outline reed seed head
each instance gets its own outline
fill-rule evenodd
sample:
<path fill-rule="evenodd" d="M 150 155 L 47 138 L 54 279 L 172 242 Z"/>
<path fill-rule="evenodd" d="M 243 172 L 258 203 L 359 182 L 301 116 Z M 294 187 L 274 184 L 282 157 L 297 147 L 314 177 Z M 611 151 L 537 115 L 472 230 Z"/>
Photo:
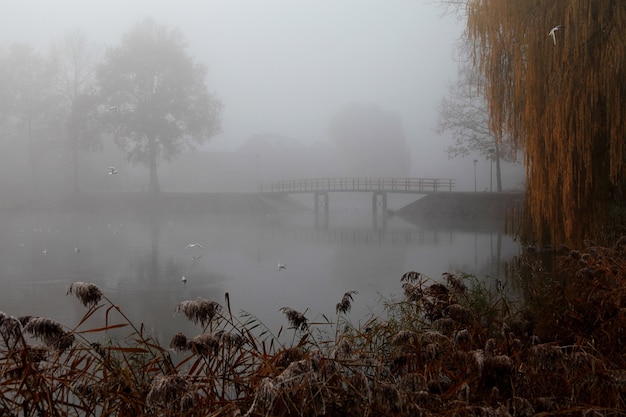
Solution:
<path fill-rule="evenodd" d="M 224 345 L 228 347 L 242 347 L 248 341 L 245 337 L 240 334 L 233 333 L 224 331 L 225 330 L 219 330 L 215 335 L 222 343 Z"/>
<path fill-rule="evenodd" d="M 263 410 L 269 410 L 278 396 L 279 391 L 273 382 L 270 378 L 265 378 L 260 385 L 257 391 L 256 396 L 259 404 L 257 405 Z"/>
<path fill-rule="evenodd" d="M 341 313 L 345 314 L 350 312 L 351 308 L 351 304 L 353 300 L 353 294 L 358 294 L 358 292 L 356 291 L 349 291 L 345 293 L 344 294 L 341 301 L 336 305 L 336 310 L 337 314 Z"/>
<path fill-rule="evenodd" d="M 49 346 L 53 347 L 58 350 L 63 351 L 72 346 L 75 340 L 75 338 L 73 334 L 64 331 L 61 324 L 53 320 L 48 318 L 35 317 L 30 319 L 24 328 L 24 331 L 36 337 L 41 339 Z"/>
<path fill-rule="evenodd" d="M 415 283 L 419 281 L 421 281 L 421 273 L 413 271 L 409 271 L 404 274 L 401 278 L 401 282 Z"/>
<path fill-rule="evenodd" d="M 26 346 L 26 353 L 28 361 L 33 363 L 37 363 L 45 360 L 49 351 L 48 347 L 40 345 L 33 346 Z"/>
<path fill-rule="evenodd" d="M 0 335 L 5 339 L 10 340 L 14 338 L 18 338 L 22 331 L 22 325 L 20 321 L 16 318 L 8 315 L 0 311 Z"/>
<path fill-rule="evenodd" d="M 420 302 L 424 295 L 423 288 L 422 290 L 421 285 L 414 284 L 410 282 L 406 282 L 402 284 L 402 288 L 404 292 L 404 295 L 407 301 L 412 302 Z"/>
<path fill-rule="evenodd" d="M 475 315 L 474 311 L 471 309 L 463 306 L 459 304 L 453 304 L 448 307 L 447 312 L 447 316 L 455 321 L 466 325 L 470 325 L 474 321 Z"/>
<path fill-rule="evenodd" d="M 174 335 L 170 343 L 169 348 L 181 352 L 187 351 L 190 347 L 188 337 L 184 334 L 179 332 Z"/>
<path fill-rule="evenodd" d="M 174 405 L 182 402 L 189 390 L 189 384 L 187 380 L 178 375 L 166 375 L 154 381 L 150 390 L 147 396 L 147 402 L 150 407 L 163 407 L 168 409 L 172 409 Z"/>
<path fill-rule="evenodd" d="M 417 336 L 414 332 L 407 330 L 401 330 L 395 334 L 392 340 L 392 344 L 397 346 L 408 345 L 414 345 L 417 341 Z"/>
<path fill-rule="evenodd" d="M 189 345 L 191 349 L 197 354 L 203 356 L 207 356 L 210 354 L 217 355 L 220 345 L 220 338 L 210 334 L 203 334 L 194 337 L 189 341 Z"/>
<path fill-rule="evenodd" d="M 467 288 L 461 276 L 447 272 L 441 274 L 446 280 L 449 286 L 453 288 L 457 293 L 466 294 Z"/>
<path fill-rule="evenodd" d="M 297 311 L 288 307 L 284 307 L 279 310 L 285 314 L 290 325 L 296 329 L 305 330 L 308 328 L 308 319 L 304 315 L 304 314 Z"/>
<path fill-rule="evenodd" d="M 471 346 L 472 340 L 472 336 L 468 329 L 463 329 L 458 331 L 457 331 L 454 337 L 454 344 L 457 349 L 464 350 L 468 350 Z"/>
<path fill-rule="evenodd" d="M 375 386 L 373 393 L 375 403 L 382 405 L 385 409 L 393 414 L 398 413 L 401 409 L 403 402 L 400 393 L 393 383 L 383 382 Z"/>
<path fill-rule="evenodd" d="M 85 307 L 93 307 L 99 303 L 103 296 L 102 291 L 95 285 L 90 283 L 80 282 L 76 282 L 71 284 L 66 295 L 74 294 L 82 303 Z"/>
<path fill-rule="evenodd" d="M 195 324 L 199 323 L 204 326 L 211 321 L 220 310 L 220 305 L 216 302 L 200 298 L 196 300 L 187 300 L 180 303 L 175 310 L 178 313 L 182 313 L 191 321 Z"/>
<path fill-rule="evenodd" d="M 353 353 L 353 349 L 351 343 L 350 345 L 349 341 L 344 338 L 340 342 L 338 346 L 339 350 L 343 355 L 344 357 L 348 357 L 349 356 Z"/>

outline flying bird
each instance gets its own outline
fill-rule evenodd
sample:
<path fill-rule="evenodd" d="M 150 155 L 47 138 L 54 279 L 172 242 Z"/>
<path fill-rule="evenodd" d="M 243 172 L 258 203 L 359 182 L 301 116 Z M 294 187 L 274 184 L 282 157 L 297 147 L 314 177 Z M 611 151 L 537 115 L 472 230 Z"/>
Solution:
<path fill-rule="evenodd" d="M 556 45 L 556 36 L 555 34 L 557 30 L 565 28 L 565 26 L 563 25 L 557 25 L 551 29 L 548 35 L 552 37 L 554 45 Z"/>
<path fill-rule="evenodd" d="M 48 252 L 47 249 L 44 249 L 42 252 L 43 255 L 46 256 Z"/>
<path fill-rule="evenodd" d="M 286 265 L 281 263 L 278 263 L 278 268 L 279 272 L 281 270 L 286 270 Z"/>
<path fill-rule="evenodd" d="M 181 279 L 181 282 L 184 284 L 186 284 L 187 280 L 187 278 L 183 275 Z"/>
<path fill-rule="evenodd" d="M 195 261 L 201 258 L 203 256 L 202 254 L 197 256 L 192 256 L 192 260 Z"/>
<path fill-rule="evenodd" d="M 113 112 L 117 112 L 118 111 L 118 107 L 116 106 L 110 106 L 108 110 Z"/>
<path fill-rule="evenodd" d="M 109 170 L 108 175 L 113 175 L 118 173 L 117 169 L 114 167 L 110 167 L 108 168 Z"/>
<path fill-rule="evenodd" d="M 189 243 L 185 248 L 185 249 L 189 249 L 192 248 L 197 247 L 201 249 L 203 249 L 203 246 L 201 244 L 197 243 Z"/>

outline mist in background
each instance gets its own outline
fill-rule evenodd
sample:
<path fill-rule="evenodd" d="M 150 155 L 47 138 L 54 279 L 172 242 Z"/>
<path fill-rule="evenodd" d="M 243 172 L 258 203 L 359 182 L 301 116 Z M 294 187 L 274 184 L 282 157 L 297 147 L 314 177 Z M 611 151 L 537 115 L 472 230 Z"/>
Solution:
<path fill-rule="evenodd" d="M 345 1 L 341 2 L 239 1 L 59 1 L 38 1 L 4 3 L 0 23 L 0 48 L 4 50 L 14 43 L 27 43 L 45 54 L 68 33 L 81 29 L 97 54 L 118 45 L 124 33 L 146 17 L 183 33 L 190 55 L 208 68 L 207 84 L 211 93 L 223 102 L 222 132 L 194 152 L 186 152 L 170 163 L 160 163 L 159 174 L 163 191 L 254 191 L 262 180 L 341 176 L 406 176 L 456 179 L 456 190 L 473 190 L 476 175 L 478 191 L 488 189 L 492 168 L 488 159 L 473 163 L 474 157 L 448 159 L 449 138 L 433 133 L 437 115 L 436 104 L 458 72 L 456 45 L 465 23 L 442 15 L 436 4 L 419 1 Z M 118 191 L 145 191 L 148 176 L 144 167 L 128 164 L 124 154 L 105 136 L 101 150 L 80 153 L 81 176 L 87 190 Z M 45 174 L 45 189 L 62 190 L 71 183 L 67 149 L 43 147 L 38 165 Z M 24 143 L 0 134 L 3 151 L 2 169 L 3 185 L 23 186 L 27 175 L 19 175 L 29 155 Z M 505 188 L 521 188 L 519 168 L 504 180 Z M 112 181 L 103 174 L 111 164 L 119 168 L 119 175 Z M 337 133 L 337 124 L 352 126 L 352 132 Z"/>

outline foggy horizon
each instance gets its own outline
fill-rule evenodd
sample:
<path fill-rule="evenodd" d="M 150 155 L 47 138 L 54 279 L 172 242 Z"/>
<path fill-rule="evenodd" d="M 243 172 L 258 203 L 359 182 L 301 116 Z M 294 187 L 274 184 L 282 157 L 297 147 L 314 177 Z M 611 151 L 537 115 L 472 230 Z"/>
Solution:
<path fill-rule="evenodd" d="M 351 1 L 336 3 L 272 1 L 268 2 L 134 1 L 85 2 L 74 0 L 65 0 L 52 3 L 44 1 L 7 3 L 0 19 L 4 36 L 0 47 L 5 48 L 14 43 L 28 43 L 44 53 L 70 33 L 80 29 L 88 41 L 104 49 L 117 46 L 122 36 L 146 18 L 180 31 L 193 58 L 208 68 L 207 80 L 208 90 L 223 102 L 222 131 L 200 147 L 205 151 L 236 151 L 255 135 L 279 135 L 307 145 L 331 142 L 328 132 L 330 120 L 344 107 L 350 105 L 373 105 L 399 116 L 409 149 L 412 176 L 454 178 L 460 189 L 473 188 L 468 178 L 474 169 L 473 157 L 449 159 L 445 151 L 450 139 L 433 132 L 437 116 L 437 103 L 448 91 L 448 84 L 457 78 L 456 45 L 464 28 L 464 23 L 452 17 L 442 17 L 442 9 L 435 4 L 419 1 L 382 2 L 378 1 Z M 478 174 L 483 178 L 490 174 L 488 161 L 479 158 Z M 508 181 L 507 187 L 518 187 L 517 182 Z"/>

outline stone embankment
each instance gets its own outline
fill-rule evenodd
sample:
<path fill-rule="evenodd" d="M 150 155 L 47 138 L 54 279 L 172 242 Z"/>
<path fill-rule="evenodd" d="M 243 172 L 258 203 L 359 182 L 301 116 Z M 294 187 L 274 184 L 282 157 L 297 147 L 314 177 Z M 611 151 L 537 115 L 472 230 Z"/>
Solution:
<path fill-rule="evenodd" d="M 513 211 L 521 209 L 524 201 L 524 192 L 502 192 L 498 193 L 480 192 L 461 192 L 445 193 L 441 192 L 430 194 L 396 211 L 395 214 L 404 219 L 414 223 L 442 226 L 478 228 L 504 225 L 505 218 Z"/>

